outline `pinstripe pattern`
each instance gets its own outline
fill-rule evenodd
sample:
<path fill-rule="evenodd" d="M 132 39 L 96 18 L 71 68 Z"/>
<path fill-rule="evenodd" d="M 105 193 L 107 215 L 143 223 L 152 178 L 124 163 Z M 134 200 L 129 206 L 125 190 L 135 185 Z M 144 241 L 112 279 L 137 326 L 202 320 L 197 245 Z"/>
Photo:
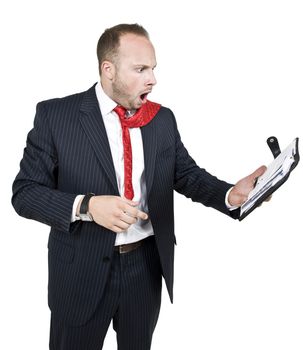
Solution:
<path fill-rule="evenodd" d="M 132 252 L 125 254 L 114 253 L 114 255 L 109 276 L 102 299 L 92 317 L 87 323 L 80 327 L 72 327 L 60 320 L 52 319 L 51 325 L 50 350 L 101 350 L 107 330 L 112 319 L 114 327 L 117 333 L 118 350 L 149 350 L 151 345 L 152 335 L 158 319 L 161 301 L 161 270 L 159 258 L 155 244 L 154 237 L 146 239 L 144 245 Z"/>
<path fill-rule="evenodd" d="M 73 325 L 81 326 L 90 319 L 100 303 L 111 265 L 115 235 L 110 231 L 93 223 L 82 222 L 70 223 L 73 202 L 77 194 L 92 192 L 102 195 L 119 195 L 108 140 L 95 93 L 94 86 L 86 92 L 62 98 L 42 102 L 37 105 L 34 127 L 28 135 L 27 144 L 18 174 L 13 185 L 13 195 L 12 202 L 16 211 L 22 216 L 42 222 L 51 226 L 49 241 L 49 304 L 53 314 Z M 141 128 L 144 150 L 145 168 L 149 213 L 153 227 L 162 267 L 162 271 L 171 299 L 173 298 L 173 268 L 175 239 L 174 232 L 173 191 L 174 189 L 195 201 L 214 208 L 226 214 L 231 215 L 225 206 L 225 194 L 231 185 L 217 179 L 198 167 L 188 154 L 181 141 L 173 114 L 169 109 L 163 107 L 149 124 Z"/>

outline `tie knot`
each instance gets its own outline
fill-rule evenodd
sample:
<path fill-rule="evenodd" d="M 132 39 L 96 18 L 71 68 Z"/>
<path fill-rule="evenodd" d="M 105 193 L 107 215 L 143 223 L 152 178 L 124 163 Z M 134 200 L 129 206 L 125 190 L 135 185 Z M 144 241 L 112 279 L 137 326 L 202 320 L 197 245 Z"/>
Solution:
<path fill-rule="evenodd" d="M 119 105 L 117 105 L 114 109 L 114 110 L 118 115 L 121 120 L 121 118 L 124 119 L 126 113 L 126 109 L 123 107 Z"/>

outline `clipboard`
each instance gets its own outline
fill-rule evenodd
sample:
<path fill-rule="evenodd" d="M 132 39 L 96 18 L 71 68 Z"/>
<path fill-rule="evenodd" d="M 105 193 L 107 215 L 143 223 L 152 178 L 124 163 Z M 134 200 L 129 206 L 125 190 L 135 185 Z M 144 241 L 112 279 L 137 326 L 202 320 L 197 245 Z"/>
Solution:
<path fill-rule="evenodd" d="M 264 174 L 257 179 L 253 190 L 249 194 L 247 201 L 240 206 L 240 214 L 239 221 L 243 220 L 246 217 L 262 203 L 266 199 L 286 182 L 290 174 L 295 168 L 299 162 L 300 159 L 298 146 L 299 138 L 295 138 L 281 153 L 277 138 L 273 136 L 267 139 L 267 143 L 270 148 L 275 159 L 268 167 Z"/>

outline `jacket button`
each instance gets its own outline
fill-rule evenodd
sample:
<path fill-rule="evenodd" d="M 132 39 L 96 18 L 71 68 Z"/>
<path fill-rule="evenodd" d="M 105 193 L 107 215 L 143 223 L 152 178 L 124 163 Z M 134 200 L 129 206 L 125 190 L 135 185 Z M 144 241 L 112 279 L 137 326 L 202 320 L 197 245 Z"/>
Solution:
<path fill-rule="evenodd" d="M 110 257 L 106 256 L 104 257 L 103 258 L 103 262 L 107 263 L 108 262 L 110 261 Z"/>

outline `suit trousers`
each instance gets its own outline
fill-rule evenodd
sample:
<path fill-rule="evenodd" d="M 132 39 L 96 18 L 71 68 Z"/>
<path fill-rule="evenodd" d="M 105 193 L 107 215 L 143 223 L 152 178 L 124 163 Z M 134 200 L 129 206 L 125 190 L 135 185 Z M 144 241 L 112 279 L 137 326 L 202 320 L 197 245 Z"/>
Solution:
<path fill-rule="evenodd" d="M 110 272 L 105 290 L 97 309 L 90 320 L 85 324 L 77 327 L 68 325 L 53 314 L 51 316 L 50 341 L 50 350 L 101 350 L 110 322 L 113 321 L 113 327 L 116 332 L 117 338 L 118 350 L 147 350 L 151 348 L 152 337 L 158 318 L 160 309 L 162 281 L 161 266 L 154 235 L 144 240 L 141 246 L 131 252 L 121 254 L 117 251 L 114 252 Z"/>

